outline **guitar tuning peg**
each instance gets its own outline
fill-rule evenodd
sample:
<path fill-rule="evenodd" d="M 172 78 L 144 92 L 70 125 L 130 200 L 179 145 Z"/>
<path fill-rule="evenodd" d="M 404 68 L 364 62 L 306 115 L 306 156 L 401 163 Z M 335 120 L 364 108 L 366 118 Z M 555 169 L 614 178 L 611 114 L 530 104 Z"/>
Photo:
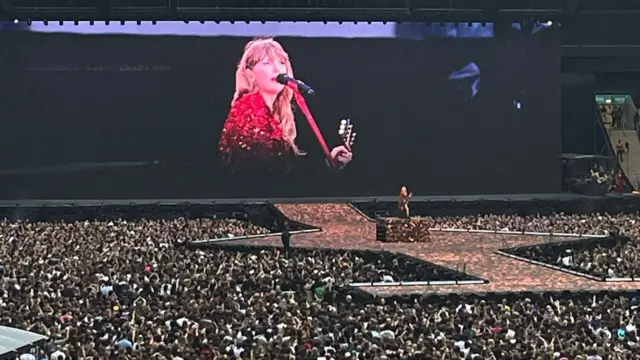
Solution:
<path fill-rule="evenodd" d="M 344 124 L 346 127 L 347 121 L 348 120 L 342 119 L 340 123 L 342 127 Z"/>
<path fill-rule="evenodd" d="M 351 129 L 353 128 L 353 125 L 349 124 L 351 125 L 348 125 L 348 128 Z"/>

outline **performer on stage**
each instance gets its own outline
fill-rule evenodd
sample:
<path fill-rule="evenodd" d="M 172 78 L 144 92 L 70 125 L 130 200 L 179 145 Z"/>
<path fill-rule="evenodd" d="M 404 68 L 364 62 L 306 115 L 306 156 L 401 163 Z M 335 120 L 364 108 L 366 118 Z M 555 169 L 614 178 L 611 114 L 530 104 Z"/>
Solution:
<path fill-rule="evenodd" d="M 236 87 L 230 112 L 221 135 L 218 148 L 223 164 L 231 166 L 232 171 L 253 172 L 288 173 L 292 168 L 294 158 L 306 155 L 296 144 L 297 131 L 292 106 L 294 90 L 278 82 L 275 78 L 280 74 L 286 74 L 293 78 L 292 66 L 288 55 L 280 44 L 270 37 L 251 41 L 246 45 L 236 73 Z M 353 159 L 349 146 L 341 145 L 333 148 L 330 153 L 339 170 Z"/>
<path fill-rule="evenodd" d="M 398 199 L 398 205 L 399 209 L 406 218 L 410 218 L 409 201 L 410 197 L 411 199 L 412 194 L 408 192 L 406 186 L 402 186 L 400 190 L 400 191 Z"/>

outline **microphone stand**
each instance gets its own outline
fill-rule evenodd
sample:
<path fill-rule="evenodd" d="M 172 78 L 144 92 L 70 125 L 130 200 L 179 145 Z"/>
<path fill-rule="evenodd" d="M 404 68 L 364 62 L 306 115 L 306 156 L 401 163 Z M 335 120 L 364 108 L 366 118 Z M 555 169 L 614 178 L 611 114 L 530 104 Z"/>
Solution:
<path fill-rule="evenodd" d="M 296 85 L 288 86 L 294 90 L 294 96 L 299 107 L 305 116 L 317 139 L 323 151 L 328 162 L 332 168 L 338 168 L 338 164 L 336 162 L 333 158 L 324 138 L 313 117 L 303 96 Z"/>

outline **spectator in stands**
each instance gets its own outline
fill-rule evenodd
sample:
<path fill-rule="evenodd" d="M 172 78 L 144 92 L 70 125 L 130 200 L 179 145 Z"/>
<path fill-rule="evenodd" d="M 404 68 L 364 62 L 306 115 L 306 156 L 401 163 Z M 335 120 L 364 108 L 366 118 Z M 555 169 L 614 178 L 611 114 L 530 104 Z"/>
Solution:
<path fill-rule="evenodd" d="M 604 121 L 605 129 L 610 130 L 613 124 L 613 121 L 610 109 L 606 106 L 602 106 L 601 108 L 602 114 L 601 112 L 603 123 Z"/>
<path fill-rule="evenodd" d="M 623 120 L 623 116 L 624 114 L 622 106 L 619 105 L 612 108 L 611 114 L 614 128 L 619 129 L 625 130 L 625 125 Z"/>
<path fill-rule="evenodd" d="M 623 163 L 624 159 L 623 156 L 625 152 L 625 149 L 624 144 L 623 144 L 621 139 L 618 139 L 615 145 L 615 148 L 618 160 L 621 162 L 619 163 Z"/>

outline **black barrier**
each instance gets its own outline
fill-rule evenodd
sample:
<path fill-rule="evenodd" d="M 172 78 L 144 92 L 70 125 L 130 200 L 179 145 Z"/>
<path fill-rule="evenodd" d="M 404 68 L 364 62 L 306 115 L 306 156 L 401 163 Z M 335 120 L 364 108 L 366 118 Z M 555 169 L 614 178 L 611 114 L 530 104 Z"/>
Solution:
<path fill-rule="evenodd" d="M 427 300 L 435 306 L 448 302 L 482 300 L 492 300 L 497 302 L 519 300 L 529 298 L 533 300 L 537 298 L 549 301 L 550 296 L 557 300 L 575 300 L 581 297 L 592 300 L 593 296 L 599 297 L 610 296 L 608 297 L 616 296 L 633 298 L 638 296 L 637 291 L 625 290 L 599 290 L 595 291 L 581 290 L 544 291 L 492 292 L 471 292 L 465 293 L 465 288 L 460 288 L 460 293 L 437 293 L 396 295 L 384 296 L 387 301 L 412 304 L 417 300 Z"/>
<path fill-rule="evenodd" d="M 597 274 L 591 273 L 577 266 L 567 265 L 561 263 L 557 263 L 557 260 L 567 256 L 580 258 L 580 252 L 597 248 L 606 249 L 610 249 L 616 246 L 623 245 L 631 241 L 630 237 L 620 236 L 609 236 L 611 237 L 589 238 L 585 238 L 562 241 L 500 249 L 495 253 L 518 260 L 564 272 L 583 277 L 596 281 L 611 282 L 628 282 L 640 280 L 640 278 L 630 277 L 623 278 L 611 277 L 606 274 Z M 547 261 L 556 259 L 556 263 L 551 263 Z"/>
<path fill-rule="evenodd" d="M 357 39 L 284 37 L 276 39 L 285 51 L 273 42 L 247 54 L 250 58 L 237 77 L 237 66 L 250 37 L 226 37 L 114 34 L 91 35 L 14 32 L 0 32 L 2 89 L 0 125 L 9 130 L 0 132 L 0 198 L 62 199 L 193 198 L 252 198 L 387 195 L 405 182 L 420 194 L 555 192 L 560 188 L 559 77 L 559 45 L 557 33 L 552 27 L 533 33 L 508 26 L 498 37 L 477 39 L 459 38 L 414 40 L 386 38 Z M 273 81 L 277 72 L 292 71 L 316 90 L 316 96 L 305 99 L 336 163 L 329 169 L 325 153 L 302 112 L 289 107 L 293 94 Z M 277 105 L 271 113 L 265 96 L 256 96 L 243 80 L 263 89 L 279 88 Z M 349 119 L 353 128 L 338 130 L 342 120 Z M 242 96 L 229 112 L 236 88 Z M 308 154 L 294 157 L 294 145 Z"/>
<path fill-rule="evenodd" d="M 457 293 L 436 291 L 418 294 L 395 294 L 395 293 L 379 295 L 371 293 L 366 291 L 366 288 L 348 287 L 343 287 L 338 290 L 342 296 L 351 295 L 353 300 L 363 304 L 370 304 L 379 303 L 379 298 L 384 298 L 386 303 L 393 303 L 414 305 L 416 301 L 430 304 L 434 306 L 445 306 L 449 303 L 454 302 L 491 300 L 500 303 L 507 301 L 522 300 L 528 298 L 533 301 L 539 299 L 548 302 L 552 296 L 556 300 L 576 300 L 580 298 L 592 301 L 594 296 L 597 298 L 610 297 L 619 297 L 636 298 L 638 294 L 636 290 L 597 290 L 593 291 L 585 290 L 538 291 L 522 291 L 512 292 L 508 291 L 500 292 L 481 292 L 475 291 L 471 292 L 460 286 Z"/>
<path fill-rule="evenodd" d="M 289 219 L 272 204 L 268 203 L 236 204 L 202 204 L 184 203 L 174 204 L 170 203 L 114 205 L 86 205 L 70 203 L 66 204 L 53 204 L 38 206 L 0 206 L 0 219 L 37 221 L 63 221 L 67 222 L 80 221 L 106 221 L 122 219 L 127 220 L 158 220 L 182 218 L 189 219 L 207 218 L 214 219 L 241 219 L 269 229 L 275 232 L 280 232 L 286 221 L 290 231 L 318 231 L 320 228 L 295 221 Z"/>
<path fill-rule="evenodd" d="M 507 252 L 503 250 L 498 250 L 500 251 L 496 251 L 497 254 L 511 258 L 517 260 L 526 262 L 532 264 L 549 268 L 554 270 L 568 273 L 577 276 L 583 277 L 591 280 L 600 281 L 608 281 L 603 277 L 598 277 L 565 268 L 566 267 L 554 265 L 532 259 L 522 256 L 515 255 Z"/>
<path fill-rule="evenodd" d="M 187 243 L 181 245 L 192 248 L 204 248 L 208 246 L 214 246 L 232 242 L 236 244 L 241 241 L 250 240 L 262 239 L 274 237 L 282 237 L 284 229 L 278 226 L 274 230 L 275 232 L 264 234 L 251 235 L 208 238 L 193 240 Z M 319 227 L 313 227 L 302 223 L 310 229 L 298 230 L 288 230 L 289 235 L 294 235 L 324 231 Z"/>

